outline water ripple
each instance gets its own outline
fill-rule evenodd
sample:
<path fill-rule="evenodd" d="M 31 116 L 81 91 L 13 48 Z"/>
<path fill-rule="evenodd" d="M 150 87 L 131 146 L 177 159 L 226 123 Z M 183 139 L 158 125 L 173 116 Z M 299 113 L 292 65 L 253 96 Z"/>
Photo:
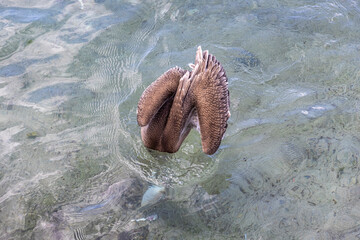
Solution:
<path fill-rule="evenodd" d="M 33 8 L 4 8 L 0 10 L 0 16 L 8 20 L 19 23 L 28 23 L 41 20 L 42 21 L 49 21 L 50 17 L 55 16 L 53 15 L 59 14 L 59 12 L 54 10 L 48 10 Z"/>
<path fill-rule="evenodd" d="M 122 238 L 161 239 L 253 239 L 352 239 L 359 235 L 360 209 L 358 201 L 360 174 L 358 165 L 360 144 L 359 110 L 360 78 L 359 70 L 360 4 L 355 1 L 291 1 L 210 1 L 206 2 L 178 1 L 97 0 L 93 1 L 9 1 L 0 10 L 0 155 L 2 159 L 0 163 L 0 239 L 118 239 Z M 147 150 L 142 143 L 136 117 L 137 102 L 143 90 L 165 71 L 177 65 L 185 68 L 194 58 L 194 52 L 198 44 L 214 53 L 226 69 L 229 82 L 232 115 L 222 145 L 216 154 L 208 157 L 202 153 L 200 135 L 192 131 L 177 153 L 170 154 Z M 157 197 L 152 190 L 154 185 L 165 186 L 164 197 L 141 209 L 141 198 Z"/>

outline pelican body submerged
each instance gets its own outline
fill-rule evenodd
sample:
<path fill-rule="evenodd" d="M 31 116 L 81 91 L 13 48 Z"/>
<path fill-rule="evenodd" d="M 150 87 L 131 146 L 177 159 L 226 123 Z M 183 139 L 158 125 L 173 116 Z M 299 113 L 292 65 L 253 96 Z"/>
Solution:
<path fill-rule="evenodd" d="M 215 153 L 219 147 L 222 139 L 227 127 L 227 122 L 230 116 L 230 105 L 228 83 L 225 71 L 219 61 L 207 51 L 203 51 L 199 45 L 195 59 L 195 64 L 189 64 L 191 71 L 184 70 L 178 67 L 171 68 L 145 89 L 139 101 L 137 111 L 137 119 L 138 123 L 141 127 L 141 136 L 145 147 L 159 151 L 173 153 L 178 151 L 182 143 L 189 133 L 192 128 L 197 128 L 201 135 L 202 148 L 204 153 L 211 155 Z"/>

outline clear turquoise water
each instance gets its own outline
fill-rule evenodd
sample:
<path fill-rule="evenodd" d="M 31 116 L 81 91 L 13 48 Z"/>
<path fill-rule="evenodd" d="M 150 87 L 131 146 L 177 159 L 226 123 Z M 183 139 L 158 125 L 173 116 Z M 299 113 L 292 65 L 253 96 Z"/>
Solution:
<path fill-rule="evenodd" d="M 0 3 L 0 239 L 292 239 L 360 239 L 360 183 L 359 169 L 360 135 L 359 100 L 360 92 L 360 7 L 358 1 L 274 1 L 139 1 L 135 0 L 55 1 L 11 0 Z M 232 118 L 219 151 L 212 156 L 202 154 L 199 134 L 193 131 L 175 155 L 147 151 L 142 144 L 136 120 L 137 102 L 143 90 L 163 72 L 176 65 L 183 67 L 193 62 L 198 44 L 214 54 L 228 72 Z M 143 196 L 153 198 L 151 203 L 141 206 Z M 163 194 L 153 189 L 166 189 Z"/>

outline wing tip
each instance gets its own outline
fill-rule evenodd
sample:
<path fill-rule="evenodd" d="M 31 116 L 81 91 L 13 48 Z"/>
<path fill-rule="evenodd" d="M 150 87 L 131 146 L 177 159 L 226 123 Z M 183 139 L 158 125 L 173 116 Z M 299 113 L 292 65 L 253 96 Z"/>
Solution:
<path fill-rule="evenodd" d="M 211 155 L 215 154 L 219 147 L 220 143 L 218 144 L 216 145 L 218 146 L 212 147 L 206 146 L 202 146 L 202 149 L 205 154 L 210 155 Z"/>

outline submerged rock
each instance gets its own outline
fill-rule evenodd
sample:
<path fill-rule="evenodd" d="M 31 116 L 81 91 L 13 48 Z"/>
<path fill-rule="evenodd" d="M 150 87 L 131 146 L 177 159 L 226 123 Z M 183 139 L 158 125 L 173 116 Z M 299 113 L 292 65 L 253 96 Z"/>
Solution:
<path fill-rule="evenodd" d="M 142 207 L 153 204 L 157 202 L 163 197 L 165 192 L 165 188 L 161 186 L 160 186 L 152 185 L 154 186 L 150 186 L 144 194 L 142 198 L 141 204 L 141 208 Z"/>
<path fill-rule="evenodd" d="M 224 53 L 230 61 L 226 64 L 231 64 L 236 73 L 237 72 L 242 71 L 243 68 L 254 68 L 260 66 L 261 62 L 259 58 L 253 53 L 240 47 L 226 47 L 215 45 L 215 47 L 216 47 L 226 52 Z"/>
<path fill-rule="evenodd" d="M 118 240 L 131 240 L 135 239 L 139 240 L 143 240 L 147 239 L 149 232 L 148 226 L 144 226 L 139 228 L 138 228 L 130 230 L 131 231 L 125 231 L 120 233 L 118 237 Z"/>
<path fill-rule="evenodd" d="M 228 188 L 230 184 L 228 180 L 227 179 L 231 178 L 231 174 L 215 174 L 215 175 L 208 179 L 207 179 L 201 183 L 201 186 L 205 189 L 208 194 L 213 195 L 219 194 L 224 190 Z"/>
<path fill-rule="evenodd" d="M 256 67 L 260 65 L 260 60 L 252 53 L 246 50 L 242 49 L 239 49 L 236 51 L 238 55 L 237 57 L 234 57 L 234 63 L 237 65 L 243 65 L 247 67 Z"/>

